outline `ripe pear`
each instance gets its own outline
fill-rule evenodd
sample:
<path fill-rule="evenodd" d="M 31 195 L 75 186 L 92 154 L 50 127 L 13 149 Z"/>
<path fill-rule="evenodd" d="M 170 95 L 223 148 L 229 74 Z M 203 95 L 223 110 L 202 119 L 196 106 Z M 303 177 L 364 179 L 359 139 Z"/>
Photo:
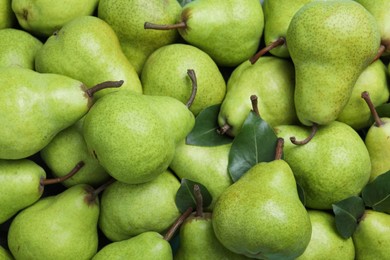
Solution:
<path fill-rule="evenodd" d="M 160 1 L 158 0 L 149 1 L 137 0 L 130 1 L 124 0 L 118 0 L 114 1 L 108 0 L 100 0 L 98 7 L 98 17 L 102 19 L 108 23 L 116 33 L 119 39 L 123 51 L 125 55 L 136 70 L 140 76 L 144 64 L 149 55 L 155 50 L 165 45 L 173 43 L 177 41 L 179 35 L 177 30 L 162 31 L 156 30 L 145 30 L 144 25 L 145 21 L 152 21 L 156 23 L 168 24 L 175 23 L 181 12 L 181 7 L 177 0 Z"/>
<path fill-rule="evenodd" d="M 0 259 L 5 260 L 12 260 L 14 259 L 10 252 L 6 249 L 4 247 L 0 246 Z"/>
<path fill-rule="evenodd" d="M 118 260 L 122 259 L 143 260 L 147 259 L 160 260 L 172 260 L 172 250 L 171 246 L 168 241 L 165 240 L 162 235 L 156 232 L 152 231 L 148 231 L 140 234 L 134 237 L 124 240 L 110 243 L 99 250 L 92 260 Z"/>
<path fill-rule="evenodd" d="M 361 93 L 364 91 L 368 91 L 370 93 L 371 99 L 375 107 L 386 103 L 389 98 L 389 94 L 388 79 L 389 77 L 387 69 L 384 63 L 380 60 L 377 60 L 368 66 L 359 77 L 354 87 L 350 98 L 347 104 L 339 115 L 337 120 L 345 123 L 357 130 L 370 127 L 373 124 L 370 110 L 365 102 L 361 97 Z"/>
<path fill-rule="evenodd" d="M 12 0 L 0 0 L 0 29 L 6 28 L 10 28 L 14 26 L 16 22 L 16 18 L 14 13 L 12 10 Z"/>
<path fill-rule="evenodd" d="M 262 8 L 259 0 L 248 0 L 244 1 L 236 0 L 216 0 L 212 1 L 206 0 L 198 0 L 187 3 L 182 9 L 181 14 L 176 24 L 158 26 L 147 24 L 144 27 L 154 29 L 178 29 L 180 34 L 185 41 L 209 54 L 212 59 L 220 66 L 235 67 L 251 57 L 257 50 L 262 36 L 264 25 L 264 20 Z"/>
<path fill-rule="evenodd" d="M 82 259 L 90 259 L 96 254 L 98 246 L 98 234 L 97 225 L 99 214 L 99 201 L 97 196 L 93 196 L 93 189 L 89 185 L 79 184 L 65 190 L 57 195 L 49 196 L 41 199 L 29 207 L 18 213 L 11 223 L 8 234 L 8 244 L 11 252 L 16 259 Z"/>
<path fill-rule="evenodd" d="M 134 68 L 129 62 L 121 49 L 119 41 L 113 29 L 103 20 L 93 16 L 81 16 L 70 21 L 54 34 L 48 38 L 36 55 L 35 67 L 38 72 L 62 74 L 84 82 L 89 88 L 101 82 L 116 80 L 123 80 L 124 84 L 122 85 L 121 90 L 130 90 L 141 94 L 142 89 L 139 77 Z M 96 99 L 114 90 L 107 89 L 97 93 Z"/>
<path fill-rule="evenodd" d="M 359 222 L 358 226 L 356 230 L 352 236 L 354 242 L 356 254 L 356 259 L 358 260 L 385 259 L 389 259 L 390 253 L 390 215 L 385 213 L 367 209 L 362 217 Z"/>
<path fill-rule="evenodd" d="M 355 260 L 355 250 L 353 241 L 351 237 L 344 239 L 339 235 L 335 225 L 335 221 L 334 216 L 326 211 L 314 210 L 308 210 L 309 215 L 312 227 L 312 232 L 311 239 L 308 246 L 302 255 L 297 258 L 297 260 L 310 260 L 314 259 L 319 260 L 326 260 L 330 259 L 339 260 Z"/>
<path fill-rule="evenodd" d="M 35 56 L 38 50 L 42 47 L 43 43 L 38 39 L 29 33 L 22 30 L 12 28 L 0 29 L 0 67 L 18 66 L 21 67 L 34 70 Z"/>
<path fill-rule="evenodd" d="M 195 122 L 194 115 L 183 103 L 171 97 L 163 96 L 149 96 L 135 93 L 131 91 L 117 91 L 104 96 L 98 99 L 89 111 L 84 120 L 83 133 L 88 149 L 111 176 L 120 181 L 130 184 L 136 184 L 151 181 L 167 169 L 174 156 L 176 144 L 190 132 Z"/>
<path fill-rule="evenodd" d="M 354 1 L 344 0 L 335 0 L 331 1 L 314 1 L 306 4 L 294 14 L 287 31 L 286 38 L 290 55 L 295 67 L 296 81 L 294 98 L 297 114 L 301 123 L 309 126 L 313 124 L 326 125 L 337 119 L 339 115 L 348 102 L 357 79 L 366 67 L 372 62 L 378 51 L 380 43 L 380 33 L 374 17 L 361 5 Z"/>
<path fill-rule="evenodd" d="M 286 139 L 284 158 L 291 168 L 293 172 L 297 182 L 304 189 L 306 203 L 305 206 L 312 209 L 332 209 L 332 204 L 351 196 L 355 195 L 359 195 L 362 189 L 368 182 L 371 169 L 371 163 L 368 151 L 363 141 L 357 132 L 347 124 L 338 121 L 334 121 L 327 126 L 318 126 L 318 129 L 313 138 L 308 143 L 301 145 L 292 144 L 289 138 L 294 136 L 298 140 L 304 139 L 310 135 L 311 131 L 309 127 L 294 125 L 290 125 L 278 126 L 274 128 L 277 136 Z"/>
<path fill-rule="evenodd" d="M 258 96 L 258 106 L 261 118 L 272 126 L 283 124 L 292 124 L 298 121 L 295 111 L 294 98 L 294 90 L 295 86 L 294 73 L 294 66 L 290 61 L 272 56 L 263 56 L 253 66 L 248 60 L 237 67 L 232 73 L 227 83 L 227 90 L 226 95 L 222 103 L 218 117 L 218 123 L 221 128 L 227 127 L 226 135 L 236 136 L 240 131 L 245 120 L 252 108 L 252 104 L 250 98 L 251 94 Z"/>
<path fill-rule="evenodd" d="M 191 81 L 187 74 L 188 69 L 194 70 L 196 76 L 197 86 L 197 90 L 194 102 L 190 105 L 190 110 L 196 115 L 204 109 L 210 106 L 222 103 L 226 92 L 226 83 L 218 67 L 208 54 L 196 47 L 186 44 L 177 43 L 167 45 L 160 48 L 153 52 L 148 58 L 145 63 L 142 71 L 141 80 L 144 94 L 149 95 L 154 95 L 171 96 L 185 103 L 189 100 L 192 92 Z"/>
<path fill-rule="evenodd" d="M 149 182 L 141 184 L 128 184 L 117 181 L 112 184 L 103 191 L 101 201 L 101 212 L 99 220 L 99 226 L 103 233 L 112 241 L 119 241 L 127 239 L 148 231 L 162 232 L 169 228 L 176 218 L 180 217 L 180 213 L 175 203 L 175 199 L 176 193 L 180 186 L 178 179 L 169 171 L 165 171 L 153 180 Z"/>
<path fill-rule="evenodd" d="M 12 8 L 20 25 L 23 29 L 41 37 L 46 37 L 51 35 L 58 30 L 67 22 L 79 17 L 93 14 L 98 4 L 99 0 L 86 0 L 82 2 L 75 0 L 68 0 L 59 4 L 49 0 L 12 0 Z"/>
<path fill-rule="evenodd" d="M 281 159 L 268 162 L 262 162 L 255 165 L 249 170 L 237 181 L 229 187 L 221 194 L 214 207 L 212 221 L 214 232 L 219 241 L 227 248 L 235 253 L 258 259 L 294 259 L 303 253 L 309 243 L 311 235 L 311 223 L 307 212 L 299 198 L 293 173 L 287 162 Z"/>

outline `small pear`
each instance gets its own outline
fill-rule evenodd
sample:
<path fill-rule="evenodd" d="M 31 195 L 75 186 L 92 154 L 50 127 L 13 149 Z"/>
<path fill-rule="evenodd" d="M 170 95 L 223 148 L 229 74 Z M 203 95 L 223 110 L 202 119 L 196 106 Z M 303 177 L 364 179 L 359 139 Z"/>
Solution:
<path fill-rule="evenodd" d="M 0 0 L 0 29 L 13 27 L 16 23 L 16 18 L 14 13 L 12 10 L 12 0 Z"/>
<path fill-rule="evenodd" d="M 390 253 L 390 215 L 385 213 L 367 209 L 362 217 L 359 222 L 358 226 L 356 230 L 352 236 L 354 242 L 357 260 L 387 259 L 389 259 Z"/>

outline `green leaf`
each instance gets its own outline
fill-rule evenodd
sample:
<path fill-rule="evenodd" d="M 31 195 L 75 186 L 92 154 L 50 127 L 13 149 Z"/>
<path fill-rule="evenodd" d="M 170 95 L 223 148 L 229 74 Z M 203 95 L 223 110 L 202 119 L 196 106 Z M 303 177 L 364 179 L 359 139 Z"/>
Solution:
<path fill-rule="evenodd" d="M 199 113 L 196 118 L 195 125 L 191 132 L 188 135 L 186 139 L 186 143 L 191 145 L 202 146 L 214 146 L 226 144 L 232 142 L 233 138 L 226 135 L 218 134 L 217 130 L 219 127 L 217 120 L 220 108 L 220 104 L 214 105 L 206 108 Z"/>
<path fill-rule="evenodd" d="M 362 193 L 362 197 L 366 205 L 367 206 L 372 208 L 372 209 L 390 214 L 390 170 L 376 177 L 373 181 L 369 183 L 363 188 Z"/>
<path fill-rule="evenodd" d="M 390 117 L 390 104 L 388 103 L 384 104 L 383 104 L 377 107 L 376 106 L 376 110 L 379 116 L 382 117 Z"/>
<path fill-rule="evenodd" d="M 333 211 L 335 215 L 335 220 L 336 228 L 338 232 L 343 238 L 347 238 L 351 237 L 355 230 L 358 224 L 359 220 L 363 215 L 365 210 L 365 206 L 363 201 L 361 197 L 353 196 L 338 202 L 332 205 Z"/>
<path fill-rule="evenodd" d="M 228 170 L 231 177 L 234 182 L 238 180 L 244 173 L 248 171 L 251 167 L 260 162 L 268 162 L 274 160 L 277 141 L 277 137 L 274 132 L 271 126 L 259 116 L 255 112 L 251 111 L 245 121 L 240 131 L 233 141 L 229 155 Z"/>
<path fill-rule="evenodd" d="M 175 201 L 176 205 L 181 213 L 183 213 L 190 207 L 191 207 L 196 210 L 196 201 L 194 191 L 194 185 L 197 184 L 200 188 L 201 193 L 203 198 L 203 208 L 207 207 L 211 204 L 212 200 L 212 196 L 211 195 L 205 186 L 197 182 L 196 182 L 186 179 L 183 178 L 181 181 L 181 185 L 176 194 Z"/>

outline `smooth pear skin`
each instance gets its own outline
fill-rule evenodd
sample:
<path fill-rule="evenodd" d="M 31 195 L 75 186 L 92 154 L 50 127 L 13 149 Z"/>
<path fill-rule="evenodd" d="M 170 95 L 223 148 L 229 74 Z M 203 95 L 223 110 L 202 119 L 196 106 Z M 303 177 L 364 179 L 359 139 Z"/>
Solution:
<path fill-rule="evenodd" d="M 332 204 L 354 195 L 359 195 L 362 189 L 368 182 L 371 170 L 371 163 L 368 151 L 363 141 L 356 131 L 346 124 L 335 120 L 334 122 L 326 126 L 320 126 L 317 131 L 312 140 L 303 145 L 298 145 L 292 144 L 289 138 L 295 136 L 297 140 L 302 140 L 309 136 L 311 131 L 311 127 L 288 125 L 275 127 L 275 131 L 277 135 L 285 140 L 284 151 L 284 158 L 289 164 L 297 181 L 303 189 L 305 193 L 306 207 L 314 209 L 332 209 Z"/>
<path fill-rule="evenodd" d="M 330 259 L 339 260 L 355 260 L 355 250 L 352 238 L 350 237 L 347 239 L 342 238 L 338 233 L 335 224 L 334 216 L 326 211 L 312 210 L 308 210 L 308 211 L 312 226 L 312 232 L 311 239 L 308 246 L 303 254 L 296 259 L 299 260 L 310 260 L 314 259 L 319 260 L 326 260 Z"/>
<path fill-rule="evenodd" d="M 0 212 L 0 224 L 3 223 L 9 219 L 22 209 L 31 205 L 39 199 L 43 192 L 43 188 L 40 184 L 41 179 L 46 178 L 46 173 L 44 169 L 33 161 L 26 159 L 21 159 L 19 160 L 0 160 L 0 188 L 2 192 L 0 194 L 0 208 L 2 209 Z"/>
<path fill-rule="evenodd" d="M 298 117 L 302 124 L 307 125 L 317 124 L 326 125 L 337 119 L 350 97 L 354 86 L 358 78 L 363 71 L 373 60 L 379 48 L 380 42 L 380 33 L 374 17 L 362 6 L 354 1 L 344 0 L 336 0 L 332 1 L 316 1 L 308 3 L 296 12 L 291 21 L 287 32 L 286 39 L 291 58 L 295 66 L 296 76 L 296 82 L 294 98 Z"/>
<path fill-rule="evenodd" d="M 185 22 L 187 27 L 179 30 L 180 35 L 189 43 L 201 49 L 210 55 L 213 60 L 220 66 L 225 66 L 232 67 L 240 64 L 254 55 L 258 48 L 262 36 L 264 25 L 264 18 L 261 4 L 259 0 L 248 0 L 244 1 L 238 0 L 216 0 L 212 1 L 206 0 L 198 0 L 187 3 L 182 9 L 180 22 Z"/>
<path fill-rule="evenodd" d="M 11 28 L 8 28 L 0 30 L 0 67 L 5 67 L 16 66 L 34 70 L 35 66 L 35 56 L 38 50 L 42 47 L 43 43 L 38 39 L 29 33 L 22 30 Z"/>
<path fill-rule="evenodd" d="M 49 196 L 41 199 L 37 202 L 19 213 L 11 223 L 8 234 L 8 244 L 11 252 L 16 259 L 51 259 L 55 260 L 68 259 L 89 259 L 96 254 L 98 246 L 98 234 L 97 225 L 99 213 L 99 202 L 97 198 L 91 201 L 90 199 L 92 188 L 87 185 L 80 184 L 72 187 L 54 196 Z"/>
<path fill-rule="evenodd" d="M 294 259 L 303 253 L 310 240 L 311 234 L 311 223 L 307 212 L 298 196 L 295 179 L 290 167 L 284 160 L 276 160 L 268 163 L 259 163 L 254 166 L 239 179 L 222 193 L 215 205 L 213 212 L 212 224 L 216 236 L 221 243 L 230 250 L 236 253 L 259 259 Z"/>
<path fill-rule="evenodd" d="M 5 260 L 14 260 L 14 259 L 10 252 L 4 248 L 5 247 L 0 246 L 0 259 Z"/>
<path fill-rule="evenodd" d="M 157 49 L 163 46 L 176 42 L 179 35 L 177 30 L 144 30 L 144 22 L 150 22 L 158 24 L 174 24 L 180 15 L 181 7 L 177 0 L 169 0 L 165 1 L 155 0 L 150 1 L 138 0 L 126 1 L 128 0 L 100 0 L 98 7 L 98 17 L 106 21 L 111 26 L 118 36 L 123 52 L 127 58 L 134 67 L 140 76 L 144 64 L 150 54 Z"/>
<path fill-rule="evenodd" d="M 126 240 L 111 243 L 102 248 L 91 260 L 120 260 L 124 259 L 141 260 L 149 259 L 158 260 L 169 260 L 173 259 L 171 246 L 168 241 L 164 240 L 162 235 L 156 232 L 152 231 L 148 231 Z"/>
<path fill-rule="evenodd" d="M 131 63 L 127 59 L 121 49 L 118 38 L 112 28 L 104 21 L 98 17 L 90 16 L 83 16 L 74 19 L 67 23 L 57 32 L 48 38 L 36 56 L 35 69 L 40 72 L 56 73 L 68 76 L 83 82 L 90 87 L 105 81 L 116 81 L 123 80 L 124 82 L 120 89 L 133 91 L 137 93 L 142 93 L 142 89 L 139 77 Z M 107 89 L 97 92 L 95 96 L 97 99 L 105 94 L 116 90 L 110 89 Z"/>
<path fill-rule="evenodd" d="M 356 260 L 386 259 L 389 259 L 390 253 L 390 215 L 385 213 L 371 210 L 366 210 L 365 213 L 360 221 L 356 230 L 352 236 L 355 245 L 356 253 Z"/>

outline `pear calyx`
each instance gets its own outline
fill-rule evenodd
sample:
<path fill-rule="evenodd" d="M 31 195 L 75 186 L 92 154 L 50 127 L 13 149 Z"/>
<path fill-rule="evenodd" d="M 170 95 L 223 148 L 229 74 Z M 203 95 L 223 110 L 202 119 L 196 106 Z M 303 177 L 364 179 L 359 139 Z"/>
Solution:
<path fill-rule="evenodd" d="M 85 164 L 83 161 L 81 161 L 76 164 L 76 165 L 69 173 L 61 177 L 51 179 L 47 179 L 41 178 L 40 183 L 40 190 L 43 189 L 43 188 L 45 185 L 54 184 L 60 183 L 70 178 L 76 174 Z"/>
<path fill-rule="evenodd" d="M 189 207 L 182 215 L 178 217 L 178 218 L 172 225 L 169 229 L 164 236 L 164 240 L 169 241 L 171 241 L 170 240 L 181 225 L 190 214 L 192 213 L 193 209 L 192 207 Z"/>
<path fill-rule="evenodd" d="M 188 69 L 187 72 L 188 75 L 191 80 L 192 84 L 192 91 L 189 99 L 186 104 L 187 108 L 190 108 L 194 101 L 196 96 L 197 90 L 197 80 L 195 71 L 192 69 Z"/>
<path fill-rule="evenodd" d="M 183 28 L 187 28 L 187 26 L 186 22 L 183 21 L 176 24 L 166 24 L 160 25 L 162 24 L 156 24 L 149 22 L 145 22 L 144 25 L 144 29 L 164 30 L 169 30 Z"/>
<path fill-rule="evenodd" d="M 269 44 L 262 49 L 261 49 L 253 56 L 249 59 L 252 65 L 261 57 L 268 52 L 273 49 L 284 44 L 285 44 L 286 40 L 285 37 L 279 37 L 279 38 Z"/>
<path fill-rule="evenodd" d="M 225 125 L 224 123 L 224 125 L 220 127 L 216 130 L 218 134 L 222 135 L 226 134 L 226 133 L 231 127 L 230 125 L 226 123 Z"/>
<path fill-rule="evenodd" d="M 315 123 L 313 123 L 311 130 L 311 132 L 309 136 L 303 140 L 299 141 L 295 139 L 297 138 L 294 136 L 290 137 L 290 140 L 293 144 L 298 145 L 303 145 L 308 143 L 315 135 L 318 129 L 318 125 Z"/>
<path fill-rule="evenodd" d="M 373 104 L 368 91 L 363 91 L 361 95 L 362 98 L 364 99 L 368 106 L 375 121 L 375 126 L 380 127 L 383 125 L 384 125 L 384 123 L 380 118 L 375 108 L 374 104 Z"/>

